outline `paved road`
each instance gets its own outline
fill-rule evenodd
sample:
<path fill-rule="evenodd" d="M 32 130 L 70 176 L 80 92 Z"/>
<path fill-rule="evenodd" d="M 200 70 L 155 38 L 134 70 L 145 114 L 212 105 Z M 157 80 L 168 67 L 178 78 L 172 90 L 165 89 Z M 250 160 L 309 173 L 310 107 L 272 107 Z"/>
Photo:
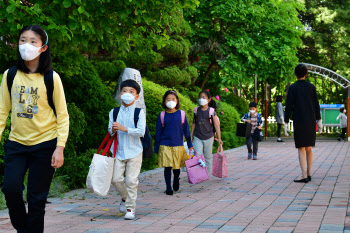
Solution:
<path fill-rule="evenodd" d="M 261 143 L 257 161 L 247 160 L 246 148 L 242 147 L 225 152 L 228 159 L 229 178 L 220 179 L 213 177 L 201 184 L 193 185 L 188 183 L 186 173 L 181 173 L 181 184 L 180 191 L 172 196 L 167 196 L 163 193 L 165 186 L 162 169 L 158 169 L 141 174 L 136 215 L 137 219 L 133 221 L 125 221 L 118 210 L 120 198 L 113 188 L 107 197 L 100 197 L 85 190 L 78 190 L 68 193 L 64 199 L 51 199 L 52 203 L 47 206 L 46 223 L 46 233 L 53 233 L 60 232 L 64 233 L 87 232 L 105 233 L 110 232 L 169 232 L 173 233 L 198 232 L 260 232 L 277 233 L 350 232 L 349 188 L 350 178 L 350 143 L 343 143 L 329 140 L 318 142 L 314 151 L 314 163 L 312 181 L 306 185 L 291 182 L 300 175 L 300 170 L 296 151 L 293 141 L 289 140 L 285 143 L 280 143 L 269 141 Z M 0 214 L 0 232 L 15 232 L 11 226 L 7 213 Z"/>

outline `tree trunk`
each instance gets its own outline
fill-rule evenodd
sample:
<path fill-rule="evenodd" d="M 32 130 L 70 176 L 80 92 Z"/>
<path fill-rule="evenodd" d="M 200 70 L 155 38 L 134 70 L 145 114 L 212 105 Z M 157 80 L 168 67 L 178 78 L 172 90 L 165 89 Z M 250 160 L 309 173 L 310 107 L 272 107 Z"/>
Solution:
<path fill-rule="evenodd" d="M 287 99 L 288 93 L 289 88 L 291 84 L 290 83 L 289 81 L 285 87 L 285 101 Z"/>
<path fill-rule="evenodd" d="M 242 93 L 242 91 L 245 97 L 245 99 L 248 99 L 248 97 L 247 93 L 243 87 L 241 82 L 240 85 L 241 90 L 240 93 Z"/>
<path fill-rule="evenodd" d="M 207 70 L 204 75 L 204 80 L 201 85 L 201 89 L 203 89 L 207 80 L 208 77 L 215 63 L 211 63 L 207 69 Z"/>
<path fill-rule="evenodd" d="M 271 89 L 272 89 L 270 85 L 267 83 L 266 82 L 267 88 L 267 92 L 268 108 L 268 116 L 272 115 L 271 114 L 271 104 L 272 96 Z"/>
<path fill-rule="evenodd" d="M 232 86 L 232 91 L 234 95 L 238 95 L 238 90 L 233 84 Z"/>

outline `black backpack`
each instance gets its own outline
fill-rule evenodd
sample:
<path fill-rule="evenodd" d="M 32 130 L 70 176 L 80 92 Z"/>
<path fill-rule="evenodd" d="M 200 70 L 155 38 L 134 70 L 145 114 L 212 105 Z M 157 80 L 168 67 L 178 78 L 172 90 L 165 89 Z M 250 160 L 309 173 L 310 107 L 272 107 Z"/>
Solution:
<path fill-rule="evenodd" d="M 151 137 L 150 131 L 147 125 L 146 126 L 145 133 L 144 137 L 142 137 L 140 138 L 142 143 L 143 149 L 143 158 L 151 158 L 153 154 L 152 138 Z M 135 127 L 137 127 L 138 119 L 139 121 L 139 116 L 141 109 L 142 108 L 135 108 L 134 115 L 134 121 Z M 114 123 L 117 119 L 118 113 L 119 113 L 120 107 L 116 107 L 113 111 L 113 117 Z"/>
<path fill-rule="evenodd" d="M 53 101 L 54 82 L 53 79 L 53 70 L 51 69 L 44 74 L 44 81 L 47 91 L 47 97 L 49 106 L 53 109 L 55 116 L 57 116 L 56 114 L 56 110 Z M 14 66 L 10 68 L 7 74 L 7 84 L 9 93 L 11 99 L 11 91 L 14 79 L 16 75 L 17 71 L 17 68 L 18 67 Z"/>

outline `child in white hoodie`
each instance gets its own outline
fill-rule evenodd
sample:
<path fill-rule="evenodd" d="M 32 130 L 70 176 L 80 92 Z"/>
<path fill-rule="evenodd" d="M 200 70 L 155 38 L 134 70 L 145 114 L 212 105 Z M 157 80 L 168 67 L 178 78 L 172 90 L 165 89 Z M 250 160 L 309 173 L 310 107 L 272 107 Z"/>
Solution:
<path fill-rule="evenodd" d="M 347 117 L 345 113 L 346 113 L 346 111 L 343 106 L 341 109 L 340 107 L 340 113 L 338 117 L 337 116 L 337 120 L 340 120 L 341 135 L 340 136 L 338 139 L 338 141 L 345 140 L 345 134 L 347 130 Z"/>

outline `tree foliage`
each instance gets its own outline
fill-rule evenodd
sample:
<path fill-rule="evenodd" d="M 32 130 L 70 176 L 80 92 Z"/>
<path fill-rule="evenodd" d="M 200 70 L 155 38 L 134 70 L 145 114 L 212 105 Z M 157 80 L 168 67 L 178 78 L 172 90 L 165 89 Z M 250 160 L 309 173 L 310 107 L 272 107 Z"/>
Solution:
<path fill-rule="evenodd" d="M 271 83 L 276 83 L 284 79 L 291 77 L 291 72 L 292 68 L 298 61 L 296 54 L 297 47 L 301 45 L 301 41 L 299 37 L 302 32 L 302 25 L 298 18 L 298 11 L 303 9 L 301 4 L 293 0 L 288 1 L 272 0 L 258 0 L 246 1 L 224 0 L 213 1 L 207 0 L 203 0 L 200 4 L 199 8 L 186 14 L 186 18 L 190 21 L 190 25 L 193 31 L 191 41 L 194 41 L 196 46 L 193 50 L 193 60 L 201 70 L 201 77 L 207 78 L 208 74 L 215 68 L 220 71 L 217 82 L 232 84 L 237 84 L 241 82 L 253 82 L 253 75 L 257 74 L 259 79 Z"/>

